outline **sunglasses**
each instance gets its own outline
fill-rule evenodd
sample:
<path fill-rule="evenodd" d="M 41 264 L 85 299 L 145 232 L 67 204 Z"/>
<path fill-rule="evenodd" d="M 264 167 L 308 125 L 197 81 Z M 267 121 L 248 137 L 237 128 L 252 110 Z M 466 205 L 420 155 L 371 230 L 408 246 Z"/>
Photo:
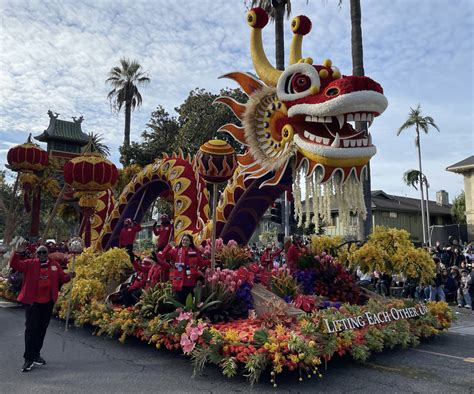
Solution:
<path fill-rule="evenodd" d="M 39 255 L 45 255 L 49 253 L 45 251 L 44 251 L 40 251 L 36 253 Z"/>

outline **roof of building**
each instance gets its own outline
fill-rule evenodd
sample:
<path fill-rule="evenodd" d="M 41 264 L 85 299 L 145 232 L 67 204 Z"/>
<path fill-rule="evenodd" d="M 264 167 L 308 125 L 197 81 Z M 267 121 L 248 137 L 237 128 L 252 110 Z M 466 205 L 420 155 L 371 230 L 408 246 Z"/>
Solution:
<path fill-rule="evenodd" d="M 372 191 L 372 209 L 377 210 L 407 212 L 420 212 L 420 199 L 391 195 L 386 193 L 381 190 Z M 435 201 L 430 200 L 428 206 L 430 215 L 451 215 L 451 204 L 444 205 L 440 205 Z"/>
<path fill-rule="evenodd" d="M 49 109 L 48 114 L 50 118 L 50 123 L 47 129 L 41 134 L 35 137 L 36 140 L 43 142 L 47 142 L 52 140 L 56 140 L 75 143 L 83 146 L 87 144 L 89 140 L 89 136 L 82 131 L 81 124 L 83 120 L 82 116 L 77 119 L 74 116 L 72 122 L 58 119 L 59 114 L 53 114 Z"/>
<path fill-rule="evenodd" d="M 372 211 L 385 211 L 410 212 L 420 212 L 420 199 L 398 196 L 394 195 L 390 195 L 381 190 L 375 190 L 371 192 L 372 198 Z M 440 205 L 435 201 L 430 200 L 428 206 L 430 215 L 438 215 L 447 216 L 451 215 L 451 204 Z M 338 207 L 335 201 L 331 200 L 331 210 L 336 211 Z M 305 201 L 302 201 L 303 211 L 306 212 L 305 205 Z M 310 207 L 312 207 L 312 198 L 309 199 Z"/>
<path fill-rule="evenodd" d="M 460 173 L 474 169 L 474 155 L 472 155 L 461 161 L 447 167 L 446 169 L 447 171 Z"/>

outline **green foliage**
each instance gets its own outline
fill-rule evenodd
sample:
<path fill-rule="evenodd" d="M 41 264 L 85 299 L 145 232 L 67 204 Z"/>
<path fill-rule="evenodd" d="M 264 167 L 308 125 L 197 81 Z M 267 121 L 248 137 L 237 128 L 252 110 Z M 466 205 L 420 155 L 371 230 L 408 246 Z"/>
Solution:
<path fill-rule="evenodd" d="M 241 102 L 246 102 L 247 98 L 239 89 L 222 89 L 218 95 L 202 89 L 196 89 L 190 92 L 185 102 L 175 109 L 178 114 L 177 118 L 172 116 L 160 105 L 152 114 L 146 129 L 142 134 L 142 142 L 132 142 L 129 147 L 124 146 L 120 149 L 122 157 L 130 162 L 143 166 L 152 162 L 164 153 L 170 154 L 181 149 L 186 153 L 194 155 L 202 144 L 208 140 L 217 137 L 217 130 L 226 123 L 239 123 L 229 108 L 219 104 L 213 105 L 214 100 L 221 95 L 229 96 Z M 225 133 L 219 133 L 218 138 L 228 141 L 238 152 L 242 152 L 242 147 Z"/>
<path fill-rule="evenodd" d="M 300 255 L 297 260 L 296 264 L 298 269 L 303 270 L 311 269 L 315 268 L 319 268 L 320 264 L 320 262 L 316 260 L 314 255 Z"/>
<path fill-rule="evenodd" d="M 268 340 L 268 331 L 263 329 L 259 329 L 261 330 L 256 330 L 253 337 L 253 341 L 256 346 L 260 347 L 264 345 Z"/>
<path fill-rule="evenodd" d="M 258 381 L 261 374 L 266 368 L 269 362 L 266 355 L 260 353 L 256 353 L 250 355 L 246 364 L 245 365 L 245 372 L 244 376 L 246 376 L 249 380 L 252 385 Z"/>
<path fill-rule="evenodd" d="M 144 291 L 141 296 L 136 306 L 139 316 L 145 319 L 151 319 L 161 313 L 167 312 L 166 310 L 165 303 L 171 299 L 172 295 L 172 288 L 170 282 L 164 283 L 159 283 L 154 287 Z"/>
<path fill-rule="evenodd" d="M 237 373 L 237 365 L 236 358 L 234 357 L 227 357 L 222 360 L 221 365 L 223 373 L 223 375 L 229 378 L 234 377 Z"/>
<path fill-rule="evenodd" d="M 235 270 L 247 263 L 249 261 L 249 257 L 245 249 L 245 248 L 237 246 L 226 246 L 225 244 L 222 248 L 217 257 L 220 261 L 224 269 L 225 268 Z"/>
<path fill-rule="evenodd" d="M 296 280 L 288 271 L 289 270 L 280 269 L 276 274 L 271 277 L 270 282 L 270 288 L 273 293 L 282 298 L 289 296 L 294 298 L 300 291 L 299 286 Z"/>
<path fill-rule="evenodd" d="M 175 298 L 170 298 L 166 303 L 172 304 L 175 308 L 183 310 L 187 312 L 192 312 L 199 316 L 203 314 L 203 312 L 215 305 L 218 305 L 221 301 L 215 299 L 215 294 L 211 293 L 203 302 L 202 300 L 203 296 L 202 287 L 199 283 L 194 289 L 194 293 L 189 293 L 186 299 L 184 305 Z"/>
<path fill-rule="evenodd" d="M 452 206 L 451 210 L 451 214 L 453 217 L 456 223 L 463 224 L 467 223 L 466 222 L 466 209 L 465 194 L 463 190 L 454 200 Z"/>

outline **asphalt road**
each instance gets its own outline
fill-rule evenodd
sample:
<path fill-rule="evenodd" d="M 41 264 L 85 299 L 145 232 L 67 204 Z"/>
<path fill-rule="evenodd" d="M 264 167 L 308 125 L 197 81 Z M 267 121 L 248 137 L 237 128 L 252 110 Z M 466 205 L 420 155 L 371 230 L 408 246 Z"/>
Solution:
<path fill-rule="evenodd" d="M 91 336 L 91 329 L 71 329 L 65 334 L 63 321 L 53 320 L 48 330 L 42 355 L 48 361 L 48 365 L 35 367 L 30 373 L 21 373 L 23 346 L 24 314 L 22 308 L 12 307 L 7 303 L 0 302 L 0 393 L 139 393 L 150 392 L 169 393 L 207 392 L 211 393 L 234 392 L 303 392 L 360 393 L 389 391 L 395 393 L 474 393 L 474 314 L 466 310 L 458 313 L 459 319 L 451 331 L 436 338 L 430 338 L 414 349 L 397 349 L 374 355 L 365 363 L 361 364 L 345 358 L 331 361 L 322 379 L 312 378 L 299 383 L 297 374 L 286 373 L 278 377 L 276 390 L 270 383 L 268 375 L 262 377 L 260 383 L 251 388 L 242 376 L 231 379 L 225 378 L 217 367 L 210 366 L 205 369 L 204 375 L 192 378 L 193 369 L 189 359 L 179 354 L 156 349 L 140 341 L 131 339 L 122 344 L 115 339 Z"/>

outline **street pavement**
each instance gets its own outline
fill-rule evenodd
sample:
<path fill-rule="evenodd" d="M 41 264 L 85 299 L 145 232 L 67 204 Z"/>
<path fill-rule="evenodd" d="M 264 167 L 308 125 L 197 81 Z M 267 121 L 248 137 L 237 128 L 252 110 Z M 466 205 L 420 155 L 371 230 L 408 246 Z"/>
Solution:
<path fill-rule="evenodd" d="M 53 319 L 48 330 L 42 355 L 49 362 L 44 366 L 38 366 L 28 373 L 21 373 L 23 347 L 24 319 L 23 308 L 0 300 L 0 393 L 189 393 L 200 392 L 217 393 L 240 392 L 296 392 L 371 393 L 388 391 L 394 393 L 474 393 L 474 312 L 454 308 L 458 319 L 451 331 L 438 337 L 425 340 L 416 348 L 387 350 L 380 354 L 375 354 L 365 363 L 357 363 L 349 358 L 338 358 L 329 363 L 322 379 L 313 378 L 298 382 L 298 373 L 285 373 L 277 377 L 278 388 L 273 388 L 268 374 L 261 377 L 261 382 L 251 387 L 243 377 L 225 378 L 216 366 L 207 366 L 203 375 L 192 378 L 193 368 L 188 357 L 164 350 L 160 350 L 134 339 L 128 339 L 123 345 L 115 338 L 93 336 L 91 328 L 71 329 L 65 333 L 63 321 Z"/>

